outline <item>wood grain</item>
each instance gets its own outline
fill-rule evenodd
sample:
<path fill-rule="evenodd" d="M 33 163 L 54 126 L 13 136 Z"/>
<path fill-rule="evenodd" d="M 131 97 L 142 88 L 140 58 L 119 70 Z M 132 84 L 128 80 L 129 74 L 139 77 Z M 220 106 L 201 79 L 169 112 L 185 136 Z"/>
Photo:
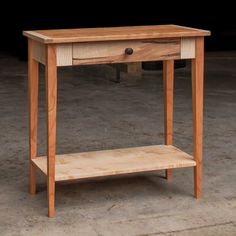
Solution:
<path fill-rule="evenodd" d="M 48 175 L 47 176 L 48 198 L 48 213 L 49 217 L 54 217 L 55 199 L 55 164 L 56 142 L 56 115 L 57 93 L 57 78 L 56 55 L 56 45 L 47 45 L 46 52 L 46 90 L 47 112 L 47 166 L 47 171 Z"/>
<path fill-rule="evenodd" d="M 33 41 L 37 41 L 41 43 L 45 43 L 49 41 L 51 41 L 51 37 L 46 36 L 43 34 L 39 33 L 36 31 L 23 31 L 23 35 L 33 40 Z"/>
<path fill-rule="evenodd" d="M 181 59 L 188 59 L 195 58 L 195 38 L 181 38 Z"/>
<path fill-rule="evenodd" d="M 209 31 L 174 25 L 154 25 L 150 26 L 136 26 L 122 27 L 90 28 L 72 29 L 48 30 L 26 31 L 22 32 L 25 36 L 46 44 L 53 43 L 65 43 L 81 42 L 102 41 L 119 40 L 123 40 L 146 39 L 150 39 L 182 37 L 186 37 L 205 36 L 210 35 Z"/>
<path fill-rule="evenodd" d="M 172 145 L 173 139 L 173 104 L 174 84 L 174 60 L 168 60 L 163 62 L 163 75 L 164 103 L 164 128 L 165 144 L 168 145 Z M 166 170 L 166 179 L 170 180 L 172 177 L 172 171 L 173 170 L 170 169 Z"/>
<path fill-rule="evenodd" d="M 32 44 L 32 55 L 33 59 L 39 62 L 40 63 L 45 65 L 45 60 L 46 60 L 45 58 L 46 54 L 45 47 L 46 49 L 45 45 L 36 41 L 33 41 Z"/>
<path fill-rule="evenodd" d="M 122 63 L 144 61 L 162 60 L 171 59 L 180 59 L 180 39 L 154 39 L 152 40 L 130 40 L 109 42 L 77 43 L 73 44 L 73 65 L 101 64 L 106 63 L 106 64 L 115 63 Z M 125 48 L 132 48 L 134 52 L 130 55 L 125 54 Z"/>
<path fill-rule="evenodd" d="M 38 75 L 39 71 L 38 66 L 38 62 L 33 59 L 33 41 L 30 39 L 28 39 L 28 82 L 29 100 L 28 98 L 29 104 L 29 159 L 31 160 L 36 158 L 37 154 L 37 138 L 38 108 Z M 29 191 L 32 195 L 36 193 L 36 172 L 35 168 L 30 161 L 29 172 Z"/>
<path fill-rule="evenodd" d="M 169 168 L 175 168 L 195 166 L 196 163 L 190 155 L 172 146 L 162 145 L 130 148 L 99 151 L 71 154 L 57 155 L 56 160 L 56 181 L 79 179 L 94 177 L 105 176 L 138 172 L 152 171 Z M 31 161 L 47 176 L 47 166 L 45 157 L 39 157 Z"/>
<path fill-rule="evenodd" d="M 59 44 L 57 45 L 56 46 L 57 62 L 57 66 L 72 66 L 72 44 Z M 45 66 L 46 60 L 46 45 L 45 45 L 42 43 L 35 41 L 33 41 L 32 46 L 32 55 L 33 59 L 34 59 L 42 64 L 44 64 Z"/>
<path fill-rule="evenodd" d="M 71 66 L 72 64 L 72 44 L 61 44 L 57 45 L 57 66 Z"/>
<path fill-rule="evenodd" d="M 196 40 L 196 58 L 192 60 L 192 81 L 193 111 L 193 127 L 194 149 L 194 158 L 196 162 L 196 166 L 194 169 L 195 193 L 195 197 L 200 198 L 202 194 L 202 164 L 203 142 L 203 98 L 204 76 L 204 38 L 199 36 Z"/>
<path fill-rule="evenodd" d="M 166 175 L 169 180 L 172 174 L 171 168 L 194 167 L 195 197 L 200 199 L 202 192 L 202 184 L 203 106 L 204 42 L 203 36 L 210 35 L 208 31 L 172 25 L 162 25 L 160 26 L 149 26 L 127 27 L 80 29 L 28 31 L 23 34 L 29 38 L 29 105 L 30 119 L 29 123 L 30 131 L 30 192 L 35 194 L 36 186 L 35 168 L 37 168 L 47 176 L 48 198 L 48 217 L 54 217 L 55 211 L 55 181 L 61 181 L 113 175 L 134 173 L 161 170 L 167 170 Z M 114 63 L 127 63 L 147 61 L 155 61 L 164 60 L 165 141 L 165 145 L 160 145 L 80 153 L 72 154 L 56 155 L 56 115 L 57 93 L 57 66 Z M 192 58 L 192 90 L 193 94 L 194 158 L 188 154 L 172 146 L 173 136 L 173 98 L 174 76 L 174 59 L 182 59 Z M 47 113 L 47 157 L 37 157 L 37 132 L 38 62 L 45 64 Z M 125 54 L 125 49 L 131 47 L 135 52 L 131 55 Z"/>

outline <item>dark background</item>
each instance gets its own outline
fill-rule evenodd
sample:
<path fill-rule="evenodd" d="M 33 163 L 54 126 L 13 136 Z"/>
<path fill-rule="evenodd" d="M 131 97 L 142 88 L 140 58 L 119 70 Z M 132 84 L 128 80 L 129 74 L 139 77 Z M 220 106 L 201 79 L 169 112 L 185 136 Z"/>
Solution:
<path fill-rule="evenodd" d="M 33 2 L 25 7 L 21 4 L 17 5 L 12 3 L 13 6 L 2 8 L 5 13 L 0 15 L 1 28 L 0 47 L 0 51 L 6 51 L 22 59 L 26 59 L 27 47 L 26 39 L 22 35 L 23 30 L 49 29 L 62 28 L 97 27 L 134 25 L 167 24 L 176 24 L 193 27 L 206 29 L 212 31 L 212 36 L 206 38 L 206 50 L 236 50 L 236 25 L 234 6 L 231 7 L 227 1 L 219 3 L 214 3 L 207 7 L 204 3 L 190 1 L 186 2 L 182 1 L 169 2 L 151 2 L 145 1 L 133 2 L 129 2 L 129 6 L 125 3 L 114 1 L 102 4 L 101 2 L 88 1 L 81 4 L 81 2 L 74 3 L 70 2 L 51 4 L 40 2 Z M 14 7 L 15 13 L 11 12 L 11 7 Z"/>

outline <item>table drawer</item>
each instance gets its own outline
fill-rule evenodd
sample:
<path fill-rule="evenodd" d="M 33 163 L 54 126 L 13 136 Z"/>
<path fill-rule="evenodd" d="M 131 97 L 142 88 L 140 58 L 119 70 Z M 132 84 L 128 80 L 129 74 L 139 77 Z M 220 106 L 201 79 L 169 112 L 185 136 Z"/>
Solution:
<path fill-rule="evenodd" d="M 163 39 L 141 40 L 136 40 L 101 42 L 74 43 L 72 46 L 72 53 L 73 65 L 93 64 L 114 63 L 124 62 L 151 61 L 158 60 L 175 59 L 179 59 L 181 55 L 181 41 L 178 37 L 177 39 Z"/>

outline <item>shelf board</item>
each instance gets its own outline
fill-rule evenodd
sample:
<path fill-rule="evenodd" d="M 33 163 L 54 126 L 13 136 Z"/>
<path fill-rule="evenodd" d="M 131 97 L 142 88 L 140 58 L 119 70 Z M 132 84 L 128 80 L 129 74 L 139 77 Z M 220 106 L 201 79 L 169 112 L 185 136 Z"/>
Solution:
<path fill-rule="evenodd" d="M 68 154 L 56 155 L 55 178 L 56 181 L 60 181 L 96 177 L 116 175 L 132 173 L 145 172 L 166 169 L 188 167 L 190 167 L 197 165 L 192 156 L 171 145 L 152 145 L 154 146 L 149 146 L 129 148 L 109 150 L 87 152 L 72 154 Z M 47 176 L 47 157 L 39 157 L 32 160 L 33 164 L 38 168 Z"/>

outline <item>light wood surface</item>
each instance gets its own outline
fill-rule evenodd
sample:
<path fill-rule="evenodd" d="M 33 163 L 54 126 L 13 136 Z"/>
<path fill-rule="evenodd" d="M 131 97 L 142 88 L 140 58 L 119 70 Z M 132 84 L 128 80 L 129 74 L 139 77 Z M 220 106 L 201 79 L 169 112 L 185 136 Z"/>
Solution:
<path fill-rule="evenodd" d="M 72 66 L 72 44 L 60 44 L 56 45 L 56 53 L 57 57 L 56 60 L 57 66 Z M 32 55 L 33 59 L 34 59 L 42 64 L 44 64 L 45 66 L 46 60 L 46 45 L 42 43 L 35 41 L 33 41 L 32 44 Z"/>
<path fill-rule="evenodd" d="M 23 34 L 28 37 L 40 42 L 45 43 L 67 43 L 80 42 L 103 41 L 115 40 L 140 39 L 145 39 L 181 37 L 186 37 L 205 36 L 210 35 L 209 31 L 191 28 L 174 25 L 153 25 L 151 26 L 138 26 L 120 27 L 94 28 L 74 29 L 46 30 L 28 31 L 24 31 Z"/>
<path fill-rule="evenodd" d="M 76 65 L 100 64 L 107 63 L 124 63 L 128 62 L 149 61 L 158 60 L 175 59 L 179 59 L 181 51 L 180 44 L 180 38 L 176 39 L 164 39 L 142 40 L 127 40 L 123 41 L 103 42 L 77 43 L 73 43 L 73 64 Z M 133 48 L 133 54 L 129 55 L 125 54 L 125 48 Z"/>
<path fill-rule="evenodd" d="M 137 40 L 105 42 L 98 42 L 67 44 L 60 44 L 56 45 L 57 62 L 57 66 L 85 65 L 93 64 L 97 64 L 126 63 L 142 61 L 164 60 L 171 59 L 180 59 L 181 55 L 181 51 L 180 38 L 176 39 L 166 39 L 144 40 Z M 46 45 L 35 41 L 33 43 L 33 58 L 39 62 L 45 65 L 45 55 Z M 125 48 L 132 48 L 134 51 L 132 55 L 125 55 Z"/>
<path fill-rule="evenodd" d="M 200 199 L 202 192 L 202 174 L 203 98 L 204 36 L 210 35 L 209 31 L 173 25 L 162 25 L 158 26 L 148 26 L 82 29 L 52 30 L 26 31 L 22 33 L 29 38 L 28 44 L 29 56 L 29 107 L 30 119 L 29 123 L 30 135 L 30 193 L 36 193 L 36 167 L 47 176 L 48 198 L 48 217 L 54 217 L 55 211 L 55 181 L 60 181 L 123 174 L 162 170 L 166 170 L 167 179 L 171 178 L 173 168 L 194 167 L 195 197 Z M 157 60 L 164 60 L 164 81 L 165 145 L 161 145 L 100 151 L 72 154 L 56 155 L 56 114 L 57 92 L 57 66 L 66 66 L 111 63 L 128 63 Z M 193 120 L 194 157 L 172 146 L 173 138 L 173 101 L 174 79 L 174 59 L 192 59 Z M 38 77 L 38 62 L 45 64 L 47 113 L 47 157 L 36 157 L 37 153 Z M 132 55 L 127 55 L 124 50 L 131 47 L 134 51 Z"/>
<path fill-rule="evenodd" d="M 120 42 L 116 41 L 110 42 L 98 42 L 67 44 L 59 44 L 56 46 L 57 54 L 57 66 L 70 66 L 74 65 L 114 63 L 133 63 L 130 65 L 135 65 L 134 63 L 139 63 L 136 61 L 152 61 L 159 60 L 182 59 L 188 59 L 195 58 L 195 38 L 194 37 L 190 38 L 172 39 L 165 40 L 167 39 L 139 40 L 127 40 Z M 35 60 L 45 65 L 45 52 L 46 48 L 45 44 L 33 40 L 32 51 L 32 55 Z M 133 48 L 134 51 L 133 55 L 125 55 L 125 48 Z M 136 68 L 137 67 L 130 67 L 136 69 Z"/>
<path fill-rule="evenodd" d="M 46 161 L 47 165 L 47 171 L 48 175 L 47 176 L 48 198 L 48 213 L 49 217 L 54 217 L 55 199 L 55 164 L 56 142 L 56 116 L 57 94 L 57 78 L 56 55 L 56 45 L 47 45 L 46 52 L 46 66 L 45 70 L 46 74 L 46 87 L 47 119 L 47 157 Z"/>
<path fill-rule="evenodd" d="M 173 137 L 173 104 L 174 84 L 174 60 L 168 60 L 163 62 L 163 86 L 164 92 L 163 90 L 164 98 L 164 128 L 165 144 L 168 145 L 172 145 Z M 167 168 L 166 173 L 166 179 L 170 180 L 172 176 L 172 170 Z"/>
<path fill-rule="evenodd" d="M 62 43 L 56 45 L 57 57 L 57 66 L 87 65 L 90 64 L 131 63 L 145 61 L 167 60 L 174 59 L 188 59 L 195 58 L 195 36 L 190 38 L 159 39 L 145 40 L 128 40 L 120 41 L 102 42 L 70 43 Z M 46 45 L 37 41 L 33 41 L 32 50 L 32 55 L 35 60 L 45 65 L 45 55 Z M 125 48 L 132 48 L 135 52 L 131 55 L 125 55 Z"/>
<path fill-rule="evenodd" d="M 197 164 L 194 169 L 195 193 L 195 198 L 201 198 L 202 192 L 202 164 L 203 142 L 203 98 L 204 76 L 204 37 L 200 37 L 196 39 L 196 58 L 192 60 L 192 97 L 193 107 L 193 127 L 194 149 L 194 158 Z"/>
<path fill-rule="evenodd" d="M 192 157 L 188 154 L 172 146 L 160 145 L 130 148 L 99 151 L 88 152 L 73 154 L 56 155 L 56 173 L 55 177 L 56 181 L 79 179 L 102 176 L 107 176 L 121 174 L 159 170 L 169 168 L 192 167 L 196 164 Z M 45 157 L 39 157 L 36 159 L 32 160 L 35 165 L 47 176 L 47 165 Z"/>
<path fill-rule="evenodd" d="M 71 66 L 72 64 L 72 44 L 58 44 L 56 50 L 57 48 L 57 66 Z"/>
<path fill-rule="evenodd" d="M 42 34 L 43 33 L 39 33 L 36 31 L 23 31 L 23 35 L 33 40 L 33 41 L 37 41 L 43 43 L 47 43 L 45 42 L 51 41 L 51 37 L 48 37 Z"/>
<path fill-rule="evenodd" d="M 195 38 L 181 38 L 181 59 L 188 59 L 195 58 Z"/>
<path fill-rule="evenodd" d="M 33 59 L 41 63 L 41 64 L 45 64 L 46 56 L 46 48 L 45 50 L 46 46 L 45 45 L 41 43 L 36 41 L 32 41 L 32 55 Z"/>
<path fill-rule="evenodd" d="M 38 80 L 39 80 L 38 76 L 39 70 L 37 61 L 33 59 L 32 54 L 33 56 L 33 41 L 30 39 L 28 39 L 28 59 L 29 57 L 28 64 L 28 89 L 29 95 L 28 93 L 29 99 L 29 138 L 29 156 L 30 160 L 35 159 L 37 155 L 37 132 L 38 110 Z M 32 195 L 36 193 L 36 172 L 35 168 L 30 161 L 29 172 L 29 191 Z"/>

